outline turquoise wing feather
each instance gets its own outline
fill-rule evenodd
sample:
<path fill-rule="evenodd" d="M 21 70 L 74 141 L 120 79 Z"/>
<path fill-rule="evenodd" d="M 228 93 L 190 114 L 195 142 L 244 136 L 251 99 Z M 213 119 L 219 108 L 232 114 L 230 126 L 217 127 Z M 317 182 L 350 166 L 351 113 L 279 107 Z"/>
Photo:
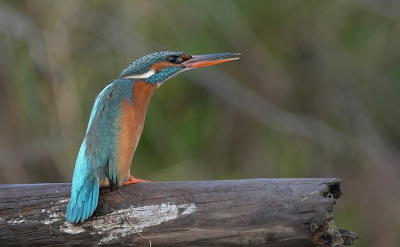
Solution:
<path fill-rule="evenodd" d="M 85 137 L 80 149 L 76 162 L 72 183 L 71 196 L 67 209 L 66 217 L 69 222 L 77 223 L 82 222 L 92 215 L 97 206 L 99 193 L 99 187 L 100 181 L 106 177 L 112 182 L 116 183 L 118 179 L 117 175 L 116 158 L 116 139 L 119 133 L 120 129 L 118 121 L 121 113 L 121 102 L 126 96 L 119 84 L 127 84 L 120 80 L 116 80 L 103 89 L 97 98 L 93 107 Z"/>

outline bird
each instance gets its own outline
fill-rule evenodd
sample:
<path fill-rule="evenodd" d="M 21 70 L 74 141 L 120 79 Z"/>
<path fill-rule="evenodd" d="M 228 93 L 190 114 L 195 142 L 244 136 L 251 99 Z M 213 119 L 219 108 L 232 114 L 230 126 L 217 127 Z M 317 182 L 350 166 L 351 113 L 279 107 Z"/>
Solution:
<path fill-rule="evenodd" d="M 162 51 L 147 55 L 133 62 L 123 70 L 118 78 L 109 82 L 107 86 L 100 92 L 95 101 L 89 120 L 87 129 L 76 160 L 72 181 L 71 195 L 66 212 L 66 220 L 72 223 L 82 223 L 91 216 L 97 207 L 99 195 L 99 188 L 109 186 L 112 191 L 124 185 L 145 182 L 149 182 L 133 177 L 130 173 L 131 162 L 143 130 L 148 105 L 153 94 L 164 82 L 185 71 L 197 68 L 219 64 L 239 59 L 240 53 L 224 53 L 201 55 L 193 55 L 183 52 Z"/>

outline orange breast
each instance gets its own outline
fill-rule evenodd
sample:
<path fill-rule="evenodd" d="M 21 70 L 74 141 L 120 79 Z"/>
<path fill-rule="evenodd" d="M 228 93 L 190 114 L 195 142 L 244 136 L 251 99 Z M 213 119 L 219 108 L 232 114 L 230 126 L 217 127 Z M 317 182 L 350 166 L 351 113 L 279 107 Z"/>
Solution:
<path fill-rule="evenodd" d="M 133 101 L 125 100 L 122 104 L 122 115 L 120 120 L 121 128 L 121 132 L 119 138 L 119 146 L 117 156 L 118 185 L 122 186 L 126 178 L 128 178 L 130 174 L 130 167 L 133 156 L 141 136 L 144 124 L 145 117 L 150 99 L 154 92 L 158 87 L 158 85 L 154 85 L 141 81 L 136 81 L 132 87 Z"/>

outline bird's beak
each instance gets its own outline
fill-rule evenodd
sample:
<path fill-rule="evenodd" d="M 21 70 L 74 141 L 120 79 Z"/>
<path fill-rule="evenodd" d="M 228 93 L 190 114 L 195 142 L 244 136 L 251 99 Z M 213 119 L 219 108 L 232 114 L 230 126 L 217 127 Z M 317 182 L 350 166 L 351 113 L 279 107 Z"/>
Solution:
<path fill-rule="evenodd" d="M 188 68 L 196 68 L 214 65 L 231 61 L 239 59 L 239 57 L 240 53 L 220 53 L 216 54 L 198 55 L 196 55 L 192 56 L 192 58 L 182 63 L 182 65 L 186 66 Z"/>

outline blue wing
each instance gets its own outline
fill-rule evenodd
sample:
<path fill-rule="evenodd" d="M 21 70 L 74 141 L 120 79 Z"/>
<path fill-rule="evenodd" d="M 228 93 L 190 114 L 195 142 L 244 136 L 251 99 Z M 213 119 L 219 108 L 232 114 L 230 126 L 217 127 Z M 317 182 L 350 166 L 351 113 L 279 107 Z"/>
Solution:
<path fill-rule="evenodd" d="M 115 161 L 116 137 L 119 131 L 119 125 L 118 120 L 121 113 L 121 105 L 122 97 L 124 97 L 123 92 L 117 83 L 111 83 L 101 91 L 97 98 L 93 107 L 85 137 L 80 149 L 76 162 L 74 173 L 72 181 L 71 196 L 66 215 L 67 220 L 75 223 L 82 222 L 91 216 L 97 206 L 99 191 L 99 182 L 106 177 L 115 184 L 117 180 L 117 171 Z"/>

